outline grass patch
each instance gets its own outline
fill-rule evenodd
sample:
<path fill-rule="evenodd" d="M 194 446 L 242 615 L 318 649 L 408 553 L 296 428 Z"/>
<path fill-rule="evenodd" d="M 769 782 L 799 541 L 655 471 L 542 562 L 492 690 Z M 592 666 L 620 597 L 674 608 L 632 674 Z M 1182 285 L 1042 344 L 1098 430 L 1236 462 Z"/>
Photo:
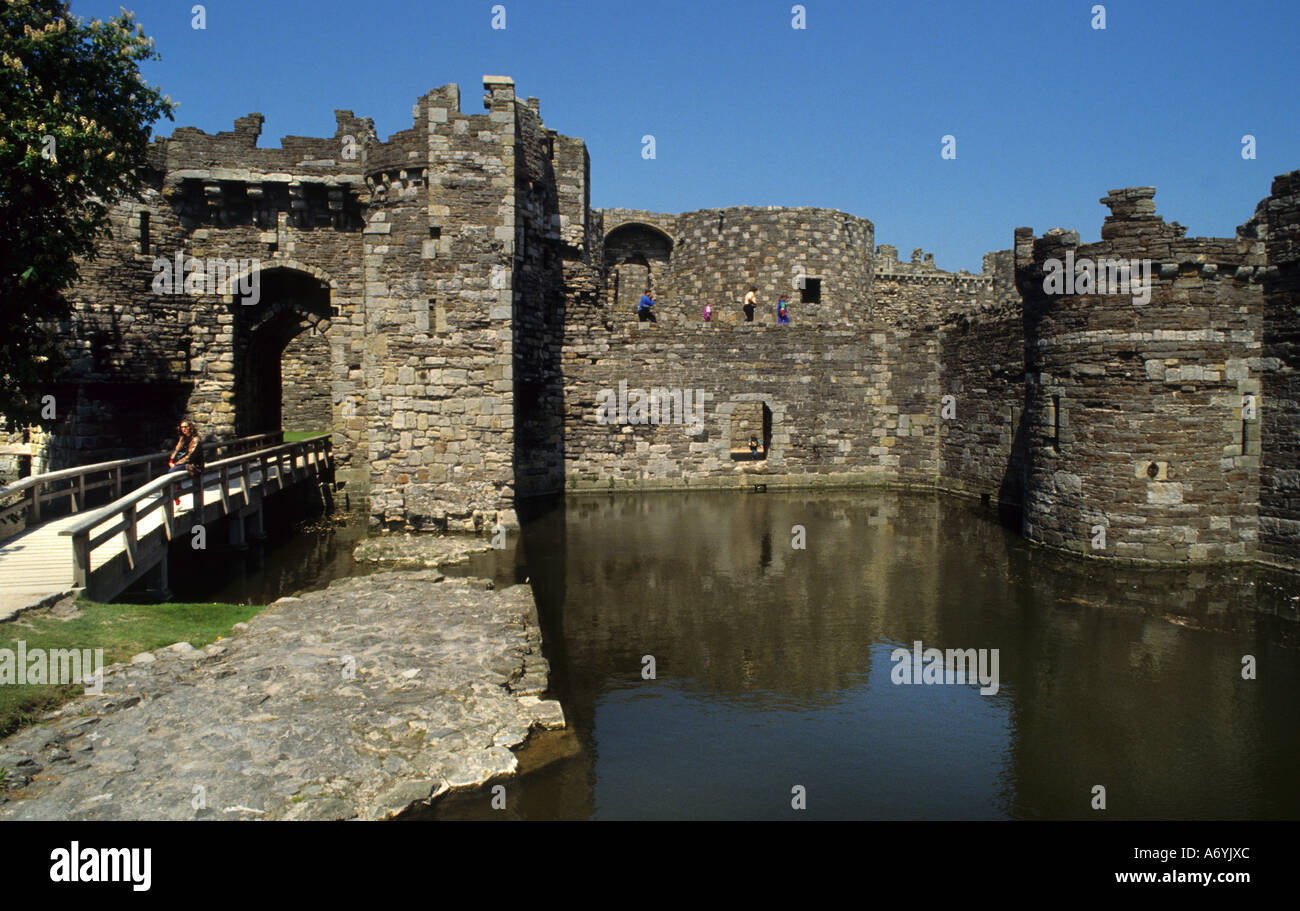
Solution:
<path fill-rule="evenodd" d="M 302 431 L 284 431 L 282 440 L 286 443 L 296 442 L 330 433 L 329 429 L 324 430 Z"/>
<path fill-rule="evenodd" d="M 128 660 L 134 655 L 185 640 L 198 649 L 226 634 L 235 623 L 244 622 L 261 611 L 263 606 L 219 603 L 111 604 L 80 600 L 73 602 L 81 614 L 71 617 L 59 616 L 49 609 L 31 611 L 0 625 L 0 647 L 16 652 L 18 640 L 24 640 L 28 649 L 103 649 L 104 665 Z M 42 714 L 82 693 L 82 685 L 12 685 L 0 685 L 0 738 L 38 720 Z"/>

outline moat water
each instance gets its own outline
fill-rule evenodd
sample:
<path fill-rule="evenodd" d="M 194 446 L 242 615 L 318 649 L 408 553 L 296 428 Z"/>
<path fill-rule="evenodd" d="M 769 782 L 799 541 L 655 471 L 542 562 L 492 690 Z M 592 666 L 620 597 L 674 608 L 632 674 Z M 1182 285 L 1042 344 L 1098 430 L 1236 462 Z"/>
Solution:
<path fill-rule="evenodd" d="M 455 572 L 495 577 L 501 584 L 529 579 L 538 601 L 555 697 L 563 703 L 570 730 L 538 737 L 520 753 L 524 775 L 506 782 L 505 810 L 495 808 L 490 790 L 457 797 L 436 808 L 438 818 L 531 819 L 631 818 L 882 819 L 1130 818 L 1217 819 L 1300 818 L 1300 728 L 1300 579 L 1253 568 L 1137 570 L 1063 557 L 1029 545 L 977 504 L 930 495 L 875 490 L 807 493 L 697 493 L 572 497 L 539 510 L 510 549 L 482 555 Z M 349 555 L 364 526 L 322 524 L 262 557 L 262 568 L 228 579 L 226 599 L 265 600 L 354 572 Z M 998 685 L 896 683 L 894 651 L 919 641 L 925 648 L 998 650 Z M 803 526 L 805 549 L 794 548 L 793 526 Z M 1105 810 L 1093 809 L 1097 786 L 1105 788 Z M 1256 679 L 1243 679 L 1243 659 L 1253 664 Z"/>

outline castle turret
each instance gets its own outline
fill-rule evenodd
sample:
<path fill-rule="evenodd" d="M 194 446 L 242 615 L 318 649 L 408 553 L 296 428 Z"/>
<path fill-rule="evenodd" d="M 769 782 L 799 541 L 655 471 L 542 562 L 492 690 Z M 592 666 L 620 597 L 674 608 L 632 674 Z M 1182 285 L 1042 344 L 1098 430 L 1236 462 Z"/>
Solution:
<path fill-rule="evenodd" d="M 1077 233 L 1054 229 L 1037 239 L 1030 228 L 1016 229 L 1015 280 L 1025 301 L 1027 474 L 1023 533 L 1035 541 L 1097 556 L 1167 561 L 1235 560 L 1251 558 L 1258 532 L 1260 283 L 1263 256 L 1240 238 L 1184 238 L 1185 229 L 1155 215 L 1153 187 L 1113 190 L 1101 202 L 1110 208 L 1100 243 L 1081 245 Z"/>
<path fill-rule="evenodd" d="M 1300 567 L 1300 227 L 1300 170 L 1274 178 L 1271 196 L 1260 204 L 1261 222 L 1256 236 L 1266 246 L 1269 268 L 1264 274 L 1263 361 L 1265 368 L 1260 435 L 1262 455 L 1260 507 L 1260 555 L 1263 560 L 1295 568 Z"/>

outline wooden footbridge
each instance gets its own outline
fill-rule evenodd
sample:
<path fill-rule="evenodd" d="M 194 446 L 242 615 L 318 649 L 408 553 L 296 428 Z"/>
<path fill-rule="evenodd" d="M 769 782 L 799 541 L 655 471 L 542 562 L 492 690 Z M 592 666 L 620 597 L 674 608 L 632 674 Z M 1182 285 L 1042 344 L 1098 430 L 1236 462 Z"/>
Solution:
<path fill-rule="evenodd" d="M 192 540 L 194 529 L 226 522 L 229 544 L 243 544 L 246 533 L 261 533 L 264 498 L 297 483 L 318 483 L 326 493 L 334 471 L 329 434 L 284 444 L 280 433 L 243 438 L 205 446 L 208 463 L 199 484 L 183 470 L 167 470 L 168 452 L 89 465 L 32 476 L 0 489 L 0 535 L 5 525 L 26 524 L 23 531 L 0 543 L 0 621 L 25 608 L 69 592 L 83 591 L 94 600 L 109 600 L 152 571 L 159 573 L 159 588 L 167 589 L 167 551 L 172 540 Z M 95 508 L 92 500 L 112 500 Z"/>

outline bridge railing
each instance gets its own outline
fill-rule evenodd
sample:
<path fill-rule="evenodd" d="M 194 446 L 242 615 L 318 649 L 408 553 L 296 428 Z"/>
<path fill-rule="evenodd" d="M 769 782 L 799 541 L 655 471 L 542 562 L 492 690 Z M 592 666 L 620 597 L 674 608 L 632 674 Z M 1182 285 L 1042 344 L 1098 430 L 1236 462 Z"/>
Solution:
<path fill-rule="evenodd" d="M 82 512 L 89 507 L 88 496 L 107 488 L 109 500 L 121 497 L 123 493 L 166 472 L 170 450 L 136 457 L 97 463 L 29 476 L 0 489 L 0 528 L 26 520 L 27 525 L 35 525 L 57 514 Z M 206 461 L 256 450 L 283 442 L 283 431 L 204 444 Z"/>
<path fill-rule="evenodd" d="M 277 490 L 308 476 L 321 474 L 322 466 L 329 467 L 332 449 L 330 434 L 319 436 L 234 456 L 206 465 L 201 482 L 196 482 L 187 472 L 176 470 L 148 482 L 109 504 L 92 511 L 58 533 L 72 537 L 75 585 L 82 588 L 87 587 L 92 570 L 91 556 L 95 549 L 119 534 L 124 535 L 127 558 L 133 569 L 138 564 L 139 522 L 159 509 L 163 512 L 162 524 L 168 542 L 174 537 L 177 501 L 188 495 L 194 497 L 193 508 L 202 522 L 205 500 L 201 484 L 219 480 L 219 497 L 223 515 L 248 504 L 248 490 L 256 483 L 264 486 L 270 482 L 270 469 L 276 469 Z M 236 481 L 242 494 L 232 494 L 230 488 Z"/>

